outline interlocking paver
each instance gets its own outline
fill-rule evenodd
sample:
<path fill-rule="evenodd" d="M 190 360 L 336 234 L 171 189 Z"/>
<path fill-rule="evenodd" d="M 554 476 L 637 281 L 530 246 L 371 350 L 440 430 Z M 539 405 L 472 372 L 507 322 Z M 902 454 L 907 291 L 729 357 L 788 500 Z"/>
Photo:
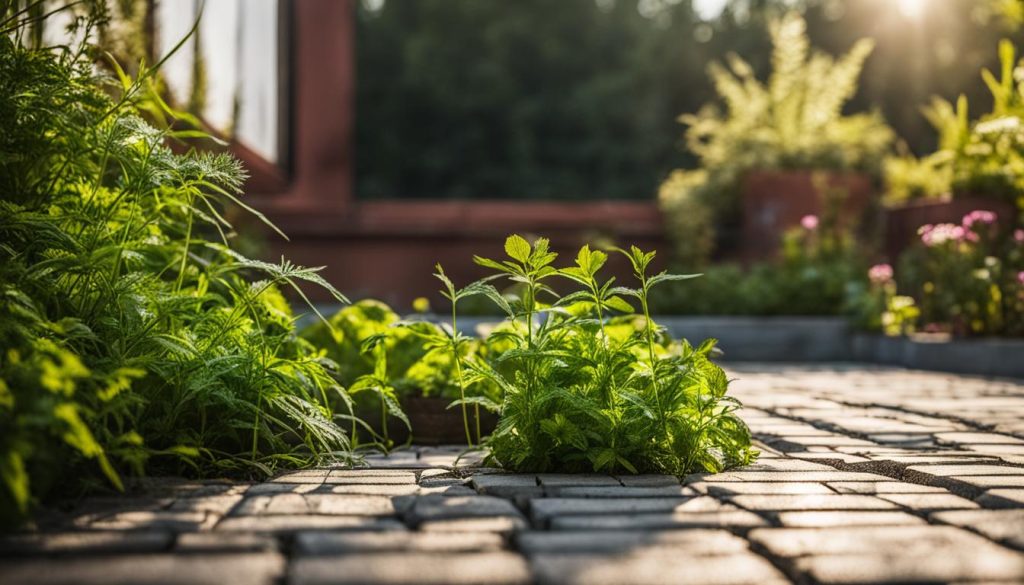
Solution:
<path fill-rule="evenodd" d="M 624 475 L 615 477 L 621 484 L 627 487 L 647 487 L 651 488 L 658 487 L 670 487 L 680 485 L 680 479 L 672 475 L 654 474 L 641 474 L 639 475 Z"/>
<path fill-rule="evenodd" d="M 1024 555 L 1003 551 L 976 552 L 970 555 L 947 555 L 920 557 L 908 556 L 899 550 L 885 554 L 826 556 L 816 556 L 798 560 L 796 566 L 821 584 L 934 583 L 987 580 L 995 582 L 1018 582 L 1024 578 Z"/>
<path fill-rule="evenodd" d="M 910 494 L 882 494 L 878 498 L 891 502 L 918 512 L 929 512 L 943 510 L 970 509 L 979 508 L 978 504 L 970 500 L 948 493 L 914 493 Z"/>
<path fill-rule="evenodd" d="M 755 513 L 730 506 L 723 506 L 720 510 L 711 511 L 680 513 L 611 514 L 605 515 L 564 516 L 555 517 L 550 520 L 550 527 L 555 530 L 654 530 L 696 528 L 733 528 L 740 529 L 767 525 L 766 521 Z"/>
<path fill-rule="evenodd" d="M 148 531 L 138 532 L 114 531 L 96 531 L 86 532 L 31 533 L 13 534 L 0 538 L 0 556 L 16 556 L 68 554 L 158 552 L 169 548 L 174 538 L 171 532 Z"/>
<path fill-rule="evenodd" d="M 198 585 L 273 585 L 279 582 L 285 568 L 284 558 L 275 553 L 209 554 L 181 556 L 166 554 L 125 555 L 112 559 L 106 556 L 51 559 L 20 560 L 0 563 L 0 583 L 44 585 L 74 583 L 84 585 L 164 585 L 172 583 L 186 583 Z"/>
<path fill-rule="evenodd" d="M 471 485 L 482 494 L 511 498 L 518 497 L 538 497 L 544 495 L 544 488 L 541 488 L 535 475 L 519 474 L 477 474 L 472 476 Z"/>
<path fill-rule="evenodd" d="M 391 497 L 416 495 L 421 493 L 420 485 L 414 484 L 325 484 L 317 487 L 314 493 L 323 493 L 353 495 L 378 496 L 386 496 Z"/>
<path fill-rule="evenodd" d="M 545 473 L 536 475 L 540 485 L 544 487 L 583 487 L 606 486 L 618 486 L 623 485 L 614 477 L 609 475 L 597 474 L 561 474 Z"/>
<path fill-rule="evenodd" d="M 811 494 L 834 494 L 835 492 L 822 483 L 802 482 L 719 482 L 710 481 L 692 483 L 687 486 L 698 493 L 705 493 L 718 497 L 726 497 L 745 494 L 764 495 Z"/>
<path fill-rule="evenodd" d="M 607 486 L 580 487 L 574 486 L 545 488 L 544 492 L 546 496 L 556 497 L 579 498 L 636 498 L 665 497 L 691 497 L 699 494 L 690 487 L 682 487 L 678 483 L 674 486 L 646 487 Z"/>
<path fill-rule="evenodd" d="M 601 514 L 634 514 L 681 511 L 713 511 L 722 507 L 718 500 L 706 497 L 680 498 L 672 498 L 622 498 L 607 500 L 600 500 L 585 498 L 554 498 L 534 499 L 530 501 L 530 516 L 536 522 L 543 522 L 555 516 Z"/>
<path fill-rule="evenodd" d="M 350 516 L 328 515 L 295 514 L 288 515 L 228 517 L 220 521 L 215 527 L 214 531 L 242 531 L 260 533 L 288 533 L 307 530 L 371 530 L 375 531 L 392 530 L 406 530 L 406 526 L 397 520 L 388 518 L 378 518 L 370 516 Z"/>
<path fill-rule="evenodd" d="M 387 516 L 401 513 L 412 502 L 407 498 L 380 496 L 371 496 L 336 494 L 284 494 L 268 496 L 258 496 L 247 498 L 235 508 L 233 514 L 238 516 L 255 515 L 275 515 L 312 514 L 370 516 Z"/>
<path fill-rule="evenodd" d="M 173 548 L 174 552 L 195 553 L 199 552 L 208 553 L 229 552 L 233 553 L 250 552 L 273 552 L 279 550 L 279 543 L 273 536 L 266 534 L 243 532 L 200 532 L 179 534 Z"/>
<path fill-rule="evenodd" d="M 926 522 L 921 518 L 902 511 L 792 511 L 778 513 L 777 517 L 780 524 L 787 527 L 817 527 L 865 525 L 870 526 L 916 524 L 922 524 Z"/>
<path fill-rule="evenodd" d="M 964 530 L 950 526 L 907 525 L 903 526 L 848 526 L 817 528 L 761 528 L 753 530 L 749 535 L 751 541 L 780 557 L 825 556 L 832 555 L 886 553 L 895 549 L 909 556 L 925 556 L 937 554 L 969 554 L 973 551 L 1003 551 L 1003 548 L 979 536 Z"/>
<path fill-rule="evenodd" d="M 530 559 L 541 584 L 596 585 L 637 585 L 675 583 L 701 583 L 711 585 L 736 585 L 754 583 L 769 585 L 789 582 L 778 570 L 763 558 L 753 554 L 737 554 L 726 556 L 687 556 L 674 551 L 641 551 L 621 555 L 549 554 L 539 554 Z"/>
<path fill-rule="evenodd" d="M 263 483 L 149 478 L 129 482 L 129 497 L 89 497 L 68 511 L 48 510 L 37 519 L 38 530 L 0 538 L 0 582 L 165 583 L 169 582 L 306 584 L 313 583 L 744 583 L 979 582 L 1016 583 L 1024 580 L 1024 383 L 851 365 L 810 366 L 733 364 L 734 394 L 748 405 L 742 413 L 762 454 L 753 465 L 720 473 L 695 473 L 681 479 L 670 475 L 515 473 L 481 466 L 482 454 L 454 446 L 408 448 L 366 457 L 367 467 L 338 466 L 283 473 Z"/>
<path fill-rule="evenodd" d="M 902 482 L 847 482 L 841 481 L 839 482 L 826 482 L 826 486 L 839 493 L 863 494 L 867 495 L 884 494 L 934 493 L 945 494 L 946 490 L 938 487 Z"/>
<path fill-rule="evenodd" d="M 509 501 L 501 498 L 475 495 L 471 496 L 449 497 L 432 495 L 417 497 L 407 514 L 408 521 L 414 525 L 430 521 L 466 518 L 493 517 L 521 517 L 519 510 Z"/>
<path fill-rule="evenodd" d="M 490 516 L 492 517 L 466 518 L 454 518 L 426 521 L 418 525 L 418 530 L 422 532 L 436 533 L 445 532 L 481 532 L 507 534 L 526 529 L 528 525 L 525 519 L 520 516 Z"/>
<path fill-rule="evenodd" d="M 627 552 L 641 548 L 647 550 L 666 549 L 689 555 L 725 555 L 745 552 L 748 548 L 747 542 L 725 530 L 699 529 L 653 531 L 649 532 L 616 530 L 604 531 L 565 531 L 559 532 L 531 531 L 518 534 L 515 539 L 516 548 L 527 554 L 558 553 L 600 553 Z"/>
<path fill-rule="evenodd" d="M 767 472 L 753 472 L 729 471 L 724 473 L 712 475 L 702 474 L 695 474 L 687 477 L 687 483 L 698 481 L 728 482 L 732 481 L 761 482 L 815 482 L 838 481 L 894 481 L 893 479 L 885 476 L 871 473 L 835 471 Z"/>
<path fill-rule="evenodd" d="M 362 585 L 377 584 L 400 585 L 514 585 L 530 583 L 530 573 L 524 559 L 518 555 L 506 552 L 440 553 L 401 552 L 346 555 L 331 557 L 301 557 L 292 562 L 289 572 L 289 583 L 296 585 L 336 585 L 355 584 Z"/>
<path fill-rule="evenodd" d="M 397 552 L 406 551 L 429 552 L 480 552 L 502 550 L 505 541 L 498 534 L 482 532 L 439 532 L 433 533 L 393 531 L 391 532 L 364 532 L 360 533 L 316 532 L 299 533 L 295 537 L 295 548 L 299 555 L 329 555 L 372 552 Z"/>
<path fill-rule="evenodd" d="M 324 480 L 324 484 L 355 484 L 388 485 L 417 484 L 417 478 L 414 472 L 379 470 L 332 470 Z"/>
<path fill-rule="evenodd" d="M 815 511 L 822 510 L 826 511 L 839 510 L 875 510 L 896 509 L 897 505 L 877 497 L 861 495 L 848 495 L 834 494 L 830 495 L 808 494 L 797 494 L 795 495 L 743 495 L 733 496 L 728 499 L 740 507 L 756 511 L 775 512 L 810 510 Z"/>

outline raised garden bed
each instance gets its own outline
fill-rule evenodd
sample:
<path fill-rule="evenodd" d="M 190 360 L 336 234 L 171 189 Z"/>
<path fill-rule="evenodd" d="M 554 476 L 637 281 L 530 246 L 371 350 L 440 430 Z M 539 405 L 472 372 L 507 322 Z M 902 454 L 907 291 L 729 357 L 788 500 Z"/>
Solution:
<path fill-rule="evenodd" d="M 740 255 L 744 261 L 749 262 L 769 259 L 775 257 L 779 248 L 779 235 L 788 229 L 800 225 L 801 219 L 807 215 L 820 216 L 828 210 L 831 197 L 841 198 L 839 217 L 844 218 L 852 226 L 862 217 L 869 206 L 874 190 L 870 176 L 853 173 L 817 173 L 810 171 L 758 171 L 748 175 L 742 183 L 743 218 L 741 232 L 742 249 Z M 823 184 L 817 184 L 820 176 Z"/>

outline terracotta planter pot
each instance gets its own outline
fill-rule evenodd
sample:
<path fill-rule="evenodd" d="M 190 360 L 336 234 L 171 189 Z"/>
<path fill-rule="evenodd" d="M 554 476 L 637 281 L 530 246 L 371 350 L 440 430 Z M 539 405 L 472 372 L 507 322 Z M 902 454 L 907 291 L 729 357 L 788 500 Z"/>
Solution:
<path fill-rule="evenodd" d="M 401 400 L 402 407 L 409 419 L 412 427 L 412 443 L 419 445 L 465 444 L 466 440 L 461 407 L 447 408 L 451 401 L 445 398 L 431 397 L 406 397 Z M 409 441 L 409 431 L 401 421 L 391 418 L 388 423 L 389 437 L 398 445 Z M 480 408 L 480 424 L 482 436 L 486 436 L 494 431 L 498 419 L 496 415 Z M 469 405 L 469 422 L 473 440 L 476 441 L 476 424 L 473 407 Z M 377 430 L 379 424 L 370 424 Z"/>
<path fill-rule="evenodd" d="M 1016 214 L 1016 208 L 1006 201 L 982 197 L 961 196 L 956 198 L 933 199 L 911 202 L 887 208 L 884 214 L 885 251 L 890 261 L 895 261 L 903 251 L 918 240 L 917 230 L 923 225 L 928 224 L 951 223 L 960 224 L 964 215 L 978 209 L 992 211 L 998 215 L 998 225 L 1004 229 L 1012 225 Z"/>
<path fill-rule="evenodd" d="M 782 235 L 786 230 L 799 225 L 805 215 L 822 215 L 826 210 L 831 194 L 839 194 L 843 197 L 838 217 L 854 227 L 870 206 L 875 191 L 870 177 L 862 174 L 848 173 L 843 174 L 808 171 L 757 171 L 747 175 L 742 184 L 742 216 L 740 257 L 745 263 L 774 258 L 778 252 Z M 827 188 L 819 189 L 815 176 L 822 176 Z"/>

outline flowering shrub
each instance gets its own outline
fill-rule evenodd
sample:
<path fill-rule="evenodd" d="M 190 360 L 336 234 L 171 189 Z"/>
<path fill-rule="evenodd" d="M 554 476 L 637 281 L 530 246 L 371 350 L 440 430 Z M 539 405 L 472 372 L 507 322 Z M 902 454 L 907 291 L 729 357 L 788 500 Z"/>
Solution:
<path fill-rule="evenodd" d="M 959 224 L 948 223 L 922 226 L 919 230 L 920 244 L 906 253 L 901 262 L 900 283 L 918 299 L 924 328 L 930 331 L 945 331 L 960 335 L 1023 334 L 1024 285 L 1019 276 L 1024 267 L 1024 231 L 1017 229 L 1007 237 L 1000 231 L 998 214 L 985 210 L 976 210 L 964 216 Z"/>

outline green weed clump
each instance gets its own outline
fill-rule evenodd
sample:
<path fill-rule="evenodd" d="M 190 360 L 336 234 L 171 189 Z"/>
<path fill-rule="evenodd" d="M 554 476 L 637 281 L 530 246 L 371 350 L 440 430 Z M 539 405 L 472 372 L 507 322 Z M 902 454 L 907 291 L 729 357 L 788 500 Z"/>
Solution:
<path fill-rule="evenodd" d="M 542 237 L 532 244 L 516 234 L 505 241 L 506 260 L 475 257 L 476 263 L 495 271 L 495 275 L 457 291 L 444 277 L 449 298 L 455 303 L 463 298 L 482 295 L 496 304 L 508 318 L 486 338 L 484 358 L 463 359 L 459 350 L 462 340 L 455 332 L 449 344 L 461 368 L 460 387 L 484 380 L 500 387 L 503 397 L 500 405 L 482 396 L 467 397 L 458 402 L 500 411 L 499 427 L 485 442 L 490 460 L 507 468 L 524 471 L 664 473 L 681 474 L 696 471 L 717 471 L 754 460 L 749 429 L 737 415 L 739 401 L 727 395 L 729 381 L 724 371 L 710 359 L 715 341 L 710 339 L 695 348 L 685 341 L 675 342 L 651 318 L 648 300 L 652 289 L 663 283 L 691 278 L 698 275 L 648 274 L 655 253 L 638 249 L 616 250 L 630 260 L 636 279 L 636 288 L 615 286 L 614 279 L 602 280 L 599 273 L 609 256 L 584 245 L 571 267 L 554 268 L 555 255 Z M 489 282 L 503 278 L 522 285 L 519 297 L 504 297 Z M 576 291 L 560 296 L 552 285 L 558 280 L 574 283 Z"/>
<path fill-rule="evenodd" d="M 195 130 L 174 130 L 186 116 L 172 111 L 153 90 L 155 68 L 142 67 L 133 81 L 112 63 L 116 77 L 102 77 L 90 46 L 43 48 L 32 42 L 26 23 L 35 13 L 5 9 L 0 15 L 0 242 L 0 521 L 23 519 L 34 503 L 58 491 L 75 492 L 102 485 L 122 488 L 127 473 L 271 473 L 274 469 L 350 457 L 352 447 L 331 406 L 350 401 L 332 375 L 333 366 L 314 346 L 296 335 L 293 317 L 281 291 L 303 281 L 325 288 L 340 301 L 344 298 L 312 269 L 247 259 L 228 246 L 233 230 L 223 214 L 226 207 L 245 207 L 237 198 L 245 175 L 238 162 L 228 155 L 190 151 L 175 155 L 167 143 L 197 136 Z M 89 39 L 95 18 L 78 18 L 80 37 Z"/>

